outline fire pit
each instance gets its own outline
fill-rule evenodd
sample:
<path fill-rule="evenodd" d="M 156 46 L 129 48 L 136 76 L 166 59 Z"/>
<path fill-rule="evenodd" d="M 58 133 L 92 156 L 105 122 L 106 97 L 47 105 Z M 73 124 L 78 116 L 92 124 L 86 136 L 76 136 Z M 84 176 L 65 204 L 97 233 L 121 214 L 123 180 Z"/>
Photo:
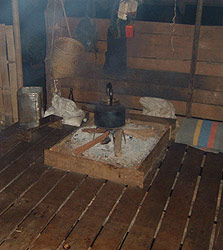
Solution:
<path fill-rule="evenodd" d="M 130 169 L 135 167 L 141 163 L 153 149 L 157 143 L 159 139 L 159 135 L 154 132 L 151 127 L 143 125 L 139 126 L 133 123 L 129 123 L 121 129 L 114 130 L 110 131 L 108 130 L 104 133 L 98 133 L 103 131 L 93 127 L 88 128 L 80 129 L 74 133 L 70 141 L 66 145 L 70 150 L 73 156 L 81 156 L 91 160 L 103 162 L 108 164 L 112 164 L 117 166 Z M 92 139 L 94 135 L 92 134 L 93 130 L 97 132 L 96 139 L 107 132 L 109 133 L 105 135 L 109 138 L 108 143 L 103 143 L 103 140 L 95 145 L 86 149 L 80 153 L 79 149 L 88 144 Z M 139 137 L 134 135 L 139 133 L 142 131 L 148 131 L 148 134 L 143 139 Z M 127 134 L 125 136 L 124 134 L 126 130 Z"/>
<path fill-rule="evenodd" d="M 107 98 L 98 103 L 93 111 L 94 113 L 94 126 L 87 127 L 78 129 L 75 133 L 70 135 L 61 142 L 50 149 L 45 151 L 45 164 L 66 170 L 70 170 L 94 177 L 107 179 L 113 181 L 130 185 L 135 186 L 143 187 L 143 183 L 146 176 L 152 171 L 155 164 L 163 154 L 171 136 L 171 125 L 176 121 L 165 119 L 131 114 L 131 119 L 126 119 L 127 114 L 125 109 L 118 100 L 113 97 L 114 92 L 111 83 L 107 83 L 106 88 Z"/>
<path fill-rule="evenodd" d="M 152 122 L 141 121 L 132 119 L 133 120 L 126 120 L 126 125 L 121 127 L 125 134 L 126 144 L 120 128 L 115 128 L 116 132 L 119 131 L 119 140 L 121 137 L 121 143 L 119 154 L 114 150 L 117 146 L 113 140 L 110 130 L 106 128 L 98 128 L 94 126 L 79 129 L 74 133 L 70 135 L 61 142 L 50 149 L 45 151 L 45 164 L 50 165 L 63 170 L 70 170 L 98 178 L 102 178 L 129 185 L 143 187 L 144 178 L 155 168 L 157 162 L 161 157 L 163 155 L 171 137 L 171 128 L 165 124 L 161 124 Z M 107 144 L 101 144 L 102 140 L 90 147 L 81 148 L 104 134 L 106 132 L 104 139 L 109 136 L 111 141 Z M 140 118 L 144 119 L 143 114 Z M 154 120 L 151 116 L 150 121 Z M 145 120 L 149 119 L 145 116 Z M 95 138 L 93 131 L 95 132 Z"/>
<path fill-rule="evenodd" d="M 104 144 L 108 144 L 111 140 L 111 136 L 114 146 L 115 156 L 121 156 L 121 152 L 122 138 L 123 136 L 125 143 L 126 141 L 125 134 L 123 128 L 125 124 L 125 107 L 121 105 L 119 101 L 113 97 L 114 92 L 110 81 L 106 86 L 106 90 L 107 98 L 104 99 L 97 104 L 94 111 L 94 120 L 95 128 L 86 128 L 81 132 L 87 132 L 93 134 L 93 138 L 88 138 L 89 141 L 79 147 L 74 149 L 73 151 L 76 155 L 85 153 L 85 151 L 99 143 Z M 95 137 L 96 133 L 103 133 L 96 138 Z"/>

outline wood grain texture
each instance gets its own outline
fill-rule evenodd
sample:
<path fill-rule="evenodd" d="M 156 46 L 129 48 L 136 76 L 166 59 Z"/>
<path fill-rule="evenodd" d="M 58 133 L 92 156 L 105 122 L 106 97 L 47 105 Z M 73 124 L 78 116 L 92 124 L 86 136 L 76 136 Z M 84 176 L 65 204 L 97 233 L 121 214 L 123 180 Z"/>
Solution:
<path fill-rule="evenodd" d="M 46 7 L 44 15 L 45 15 L 46 35 L 46 53 L 45 64 L 46 78 L 47 86 L 46 84 L 47 94 L 47 107 L 51 106 L 52 95 L 54 87 L 53 84 L 53 80 L 52 76 L 50 72 L 51 71 L 50 62 L 53 50 L 55 40 L 60 34 L 60 27 L 58 30 L 58 24 L 63 16 L 63 8 L 62 10 L 60 1 L 55 1 L 49 0 Z"/>
<path fill-rule="evenodd" d="M 114 153 L 116 157 L 121 157 L 122 155 L 122 142 L 124 134 L 122 133 L 128 134 L 126 133 L 122 129 L 118 129 L 115 131 L 114 138 Z"/>
<path fill-rule="evenodd" d="M 153 166 L 159 158 L 169 143 L 171 136 L 169 127 L 167 128 L 163 128 L 159 137 L 159 141 L 149 153 L 147 157 L 143 159 L 135 165 L 131 166 L 121 166 L 116 163 L 109 163 L 105 161 L 99 160 L 93 160 L 81 155 L 77 155 L 73 149 L 66 147 L 66 144 L 70 142 L 72 134 L 70 135 L 57 145 L 44 152 L 44 164 L 52 166 L 64 170 L 74 171 L 82 174 L 86 174 L 92 177 L 107 179 L 116 182 L 132 186 L 138 186 L 142 188 L 145 176 L 151 172 Z M 77 148 L 77 150 L 81 149 L 80 152 L 82 152 L 82 149 L 86 150 L 86 146 L 90 143 L 84 145 Z M 106 138 L 109 133 L 109 130 L 102 135 Z M 120 135 L 119 139 L 121 139 L 122 133 L 120 130 Z M 118 151 L 116 146 L 114 152 Z M 89 142 L 92 144 L 93 140 Z"/>
<path fill-rule="evenodd" d="M 50 190 L 60 179 L 63 175 L 63 174 L 65 174 L 60 171 L 56 170 L 51 170 L 41 177 L 40 181 L 29 190 L 26 194 L 16 201 L 15 205 L 11 208 L 1 216 L 0 217 L 1 226 L 0 231 L 0 242 L 1 242 L 7 238 L 9 234 L 15 230 L 15 226 L 19 225 L 24 219 L 26 217 L 30 214 L 33 208 Z"/>
<path fill-rule="evenodd" d="M 74 194 L 70 197 L 69 201 L 65 204 L 47 227 L 42 233 L 38 239 L 30 247 L 31 250 L 37 249 L 42 249 L 46 246 L 51 249 L 56 249 L 69 233 L 70 230 L 89 203 L 93 198 L 96 194 L 99 189 L 102 185 L 104 181 L 88 178 L 86 180 Z M 58 231 L 57 228 L 63 229 Z"/>
<path fill-rule="evenodd" d="M 21 140 L 17 134 L 16 135 L 12 135 L 7 138 L 3 137 L 1 137 L 0 142 L 0 157 L 1 157 L 9 151 L 14 147 L 21 142 Z"/>
<path fill-rule="evenodd" d="M 147 22 L 143 21 L 136 21 L 135 24 L 136 34 L 134 35 L 143 34 L 156 34 L 171 35 L 172 33 L 172 25 L 168 23 Z M 222 27 L 218 26 L 202 26 L 201 33 L 201 40 L 205 40 L 212 39 L 212 34 L 214 33 L 218 38 L 219 39 L 223 39 L 223 36 Z M 174 34 L 175 36 L 184 37 L 191 37 L 191 41 L 193 38 L 193 32 L 194 26 L 191 25 L 177 24 L 176 23 L 175 28 L 176 29 Z M 98 34 L 99 40 L 106 40 L 107 38 L 106 33 L 109 26 L 109 20 L 105 19 L 95 19 L 95 22 L 98 30 Z M 69 17 L 68 19 L 70 27 L 73 27 L 72 31 L 75 32 L 75 29 L 80 19 L 78 18 L 73 18 Z M 65 20 L 62 20 L 60 25 L 64 31 L 66 28 Z"/>
<path fill-rule="evenodd" d="M 8 70 L 6 48 L 6 29 L 4 24 L 0 25 L 0 71 L 2 86 L 2 99 L 4 107 L 5 123 L 6 126 L 8 126 L 12 124 L 13 119 L 12 106 L 11 95 L 9 78 L 8 74 Z"/>
<path fill-rule="evenodd" d="M 22 52 L 21 40 L 20 29 L 20 22 L 19 17 L 20 13 L 19 8 L 19 1 L 17 0 L 12 0 L 12 5 L 11 3 L 12 9 L 12 16 L 13 26 L 15 39 L 15 43 L 16 61 L 16 66 L 18 86 L 19 88 L 23 87 L 23 77 Z"/>
<path fill-rule="evenodd" d="M 81 146 L 74 149 L 73 152 L 77 155 L 79 155 L 83 153 L 90 148 L 99 143 L 103 141 L 110 133 L 110 131 L 107 131 L 105 132 L 101 135 L 89 142 Z"/>
<path fill-rule="evenodd" d="M 174 27 L 175 31 L 173 36 L 172 32 L 173 28 L 169 23 L 158 23 L 135 21 L 135 38 L 127 39 L 128 55 L 128 66 L 133 68 L 138 67 L 149 68 L 183 72 L 189 72 L 189 67 L 186 60 L 191 61 L 191 53 L 193 38 L 193 32 L 194 26 L 188 25 L 176 24 Z M 209 27 L 201 27 L 200 42 L 198 57 L 198 68 L 197 73 L 201 73 L 207 75 L 217 75 L 222 76 L 221 69 L 222 71 L 222 65 L 217 69 L 218 66 L 212 67 L 212 63 L 223 63 L 223 53 L 221 49 L 221 37 L 223 37 L 223 29 L 220 27 Z M 100 54 L 104 54 L 106 50 L 107 31 L 109 24 L 108 20 L 95 19 L 96 26 L 98 31 L 98 37 L 99 41 L 98 46 Z M 79 22 L 79 18 L 69 18 L 69 24 L 73 31 L 72 35 L 75 36 L 75 28 Z M 67 36 L 67 32 L 65 22 L 61 21 L 62 35 Z M 105 60 L 96 59 L 98 60 L 99 64 Z"/>
<path fill-rule="evenodd" d="M 162 155 L 163 150 L 166 150 L 166 148 L 170 142 L 171 138 L 171 132 L 169 127 L 162 136 L 156 145 L 152 150 L 149 155 L 142 163 L 139 168 L 139 170 L 144 172 L 145 175 L 150 173 L 150 171 L 152 171 L 153 166 L 159 159 Z"/>
<path fill-rule="evenodd" d="M 8 186 L 9 183 L 13 182 L 15 178 L 19 175 L 23 173 L 26 169 L 30 167 L 32 163 L 42 156 L 44 148 L 48 148 L 53 146 L 58 140 L 63 138 L 74 129 L 71 127 L 61 130 L 56 130 L 46 127 L 44 127 L 35 132 L 37 133 L 33 137 L 33 142 L 29 143 L 21 143 L 11 151 L 2 158 L 2 162 L 1 169 L 5 168 L 0 174 L 1 181 L 0 184 L 0 188 L 1 190 Z M 54 134 L 50 133 L 54 130 Z"/>
<path fill-rule="evenodd" d="M 204 152 L 193 148 L 189 148 L 188 152 L 184 161 L 180 175 L 175 186 L 166 212 L 159 231 L 154 244 L 152 248 L 154 250 L 174 250 L 179 248 L 180 246 L 189 212 L 192 199 L 197 179 L 200 173 L 200 168 Z"/>
<path fill-rule="evenodd" d="M 173 36 L 172 32 L 173 28 L 169 23 L 135 22 L 135 37 L 127 40 L 128 52 L 128 67 L 143 72 L 150 70 L 157 74 L 147 74 L 143 82 L 143 80 L 139 73 L 135 75 L 131 74 L 127 80 L 113 79 L 114 84 L 121 87 L 116 87 L 118 95 L 122 95 L 123 99 L 123 103 L 129 107 L 139 108 L 137 96 L 148 96 L 162 98 L 169 100 L 175 105 L 176 113 L 180 115 L 185 115 L 185 103 L 187 99 L 187 88 L 189 81 L 188 74 L 190 70 L 191 53 L 193 37 L 193 32 L 194 26 L 178 24 L 174 25 L 175 31 Z M 223 53 L 221 47 L 221 37 L 223 37 L 223 31 L 222 27 L 212 27 L 202 26 L 201 28 L 197 67 L 195 79 L 195 88 L 192 109 L 192 116 L 206 119 L 223 120 L 222 113 L 223 67 Z M 99 97 L 99 93 L 94 94 L 90 92 L 101 92 L 104 88 L 97 88 L 99 85 L 111 80 L 111 77 L 105 76 L 100 76 L 95 68 L 102 68 L 105 61 L 105 53 L 107 48 L 106 37 L 109 20 L 95 19 L 98 32 L 98 52 L 96 57 L 94 53 L 85 53 L 82 58 L 82 65 L 79 70 L 82 71 L 82 78 L 71 79 L 67 79 L 68 84 L 62 84 L 62 88 L 74 85 L 78 89 L 75 89 L 78 101 L 87 101 L 88 96 L 96 102 L 96 97 Z M 69 23 L 74 36 L 76 27 L 79 22 L 79 18 L 69 18 Z M 61 35 L 67 36 L 66 25 L 63 19 L 59 25 L 61 29 Z M 174 73 L 177 77 L 175 80 Z M 63 93 L 68 91 L 62 90 Z"/>
<path fill-rule="evenodd" d="M 17 128 L 18 130 L 19 124 L 17 123 L 12 124 L 10 127 L 5 128 L 4 130 L 0 131 L 0 136 L 5 138 L 7 139 L 8 137 L 17 133 Z"/>
<path fill-rule="evenodd" d="M 115 91 L 115 95 L 121 95 L 123 94 L 131 96 L 137 96 L 141 97 L 146 96 L 161 98 L 169 100 L 183 101 L 187 101 L 187 96 L 188 92 L 187 88 L 176 86 L 176 87 L 165 84 L 145 82 L 127 81 L 119 79 L 121 80 L 113 80 L 112 84 Z M 77 91 L 86 90 L 88 91 L 104 93 L 105 95 L 105 82 L 111 80 L 106 78 L 102 79 L 92 78 L 86 76 L 84 77 L 79 77 L 72 79 L 64 79 L 60 81 L 62 88 L 68 88 L 72 87 L 74 90 L 75 95 Z M 196 103 L 215 105 L 223 106 L 223 91 L 212 91 L 199 89 L 195 89 L 194 92 L 193 102 Z"/>
<path fill-rule="evenodd" d="M 136 121 L 138 121 L 140 124 L 141 120 L 143 122 L 147 122 L 169 126 L 173 129 L 177 128 L 176 127 L 176 119 L 169 118 L 157 117 L 144 115 L 139 111 L 140 112 L 134 111 L 138 113 L 133 113 L 133 112 L 131 109 L 130 111 L 126 113 L 126 119 L 130 119 Z"/>
<path fill-rule="evenodd" d="M 108 182 L 103 188 L 96 198 L 94 202 L 86 213 L 80 221 L 73 230 L 66 240 L 59 249 L 62 250 L 64 245 L 68 245 L 74 249 L 88 249 L 91 245 L 97 233 L 101 228 L 106 218 L 109 214 L 112 208 L 117 200 L 121 194 L 124 187 L 122 185 L 110 182 Z"/>
<path fill-rule="evenodd" d="M 223 245 L 223 224 L 222 226 L 223 218 L 223 197 L 221 197 L 220 207 L 219 209 L 219 213 L 217 218 L 217 222 L 215 236 L 213 248 L 213 250 L 221 250 L 221 249 Z"/>
<path fill-rule="evenodd" d="M 138 188 L 128 188 L 122 197 L 114 211 L 106 224 L 93 245 L 92 249 L 103 250 L 107 248 L 108 249 L 118 249 L 122 240 L 124 236 L 127 231 L 128 227 L 131 222 L 144 195 L 144 191 Z"/>
<path fill-rule="evenodd" d="M 11 206 L 13 205 L 13 204 L 19 196 L 23 194 L 35 181 L 37 181 L 47 168 L 43 167 L 43 159 L 41 158 L 29 168 L 18 178 L 14 181 L 2 191 L 1 192 L 1 196 L 3 201 L 0 204 L 0 214 L 1 214 L 5 211 Z M 6 180 L 8 180 L 8 184 L 10 180 L 7 177 Z"/>
<path fill-rule="evenodd" d="M 222 176 L 223 160 L 222 155 L 215 155 L 208 152 L 207 156 L 202 174 L 200 183 L 194 206 L 192 212 L 191 217 L 188 228 L 186 237 L 182 249 L 184 250 L 188 250 L 192 248 L 195 250 L 205 249 L 209 249 L 210 237 L 212 231 L 216 209 L 217 199 L 219 188 L 220 183 Z"/>
<path fill-rule="evenodd" d="M 15 45 L 14 39 L 13 28 L 12 26 L 6 26 L 6 39 L 7 45 L 8 61 L 9 73 L 9 77 L 11 93 L 12 108 L 13 118 L 13 122 L 17 122 L 18 120 L 18 110 L 17 93 L 18 89 L 17 74 L 16 62 Z"/>
<path fill-rule="evenodd" d="M 132 82 L 128 77 L 124 80 L 120 79 L 118 80 L 114 78 L 112 79 L 102 74 L 96 73 L 95 79 L 93 72 L 88 74 L 93 78 L 79 77 L 75 79 L 65 79 L 61 80 L 62 92 L 64 96 L 68 96 L 68 87 L 73 87 L 76 101 L 81 101 L 96 102 L 103 97 L 104 86 L 106 82 L 112 80 L 115 90 L 115 94 L 126 107 L 142 109 L 139 103 L 139 97 L 144 96 L 149 96 L 167 99 L 168 100 L 173 103 L 176 110 L 176 113 L 181 115 L 185 114 L 185 102 L 187 98 L 186 82 L 187 76 L 175 74 L 179 80 L 174 79 L 174 75 L 164 74 L 163 78 L 152 72 L 147 74 L 143 72 L 145 77 L 136 77 L 140 79 L 140 82 L 134 78 L 134 73 L 129 73 L 133 78 Z M 195 89 L 194 98 L 194 103 L 192 106 L 192 115 L 196 117 L 206 118 L 207 119 L 222 120 L 222 112 L 220 111 L 222 108 L 222 92 L 220 91 L 212 91 L 216 86 L 220 90 L 222 79 L 217 77 L 212 78 L 210 77 L 206 79 L 201 76 L 197 76 L 197 83 L 198 89 Z M 181 84 L 182 87 L 177 87 L 182 81 L 186 83 Z M 142 82 L 141 82 L 147 75 L 148 79 Z M 165 77 L 167 77 L 167 84 L 166 82 Z"/>
<path fill-rule="evenodd" d="M 19 226 L 17 230 L 21 229 L 21 233 L 13 232 L 12 237 L 4 243 L 3 247 L 11 249 L 12 247 L 16 245 L 18 249 L 24 249 L 31 245 L 32 241 L 33 241 L 37 238 L 39 233 L 44 229 L 47 224 L 52 218 L 58 212 L 61 205 L 78 185 L 83 178 L 83 176 L 75 174 L 68 173 L 64 178 L 49 194 L 32 212 Z M 63 192 L 60 191 L 63 190 Z"/>
<path fill-rule="evenodd" d="M 22 161 L 21 156 L 26 154 L 28 150 L 28 152 L 32 152 L 32 147 L 34 147 L 35 149 L 35 144 L 36 144 L 42 140 L 43 140 L 43 138 L 48 136 L 49 133 L 53 131 L 53 129 L 46 127 L 45 127 L 33 133 L 33 138 L 32 142 L 29 143 L 25 142 L 21 142 L 19 143 L 5 154 L 5 155 L 0 158 L 1 163 L 0 168 L 0 170 L 4 169 L 6 167 L 11 165 L 9 164 L 17 164 L 17 161 L 20 162 Z M 26 157 L 24 157 L 24 161 L 28 160 L 31 164 L 32 160 L 32 157 L 35 157 L 35 153 L 34 155 L 27 153 L 30 154 Z M 37 146 L 36 146 L 37 149 L 39 147 Z M 31 155 L 31 159 L 30 157 Z"/>
<path fill-rule="evenodd" d="M 171 35 L 157 35 L 151 34 L 147 35 L 142 33 L 140 36 L 132 39 L 127 40 L 127 48 L 129 57 L 147 58 L 164 59 L 168 58 L 174 60 L 179 60 L 190 61 L 191 59 L 192 41 L 191 37 L 181 37 L 173 36 L 173 49 L 171 43 Z M 199 48 L 198 61 L 203 62 L 210 62 L 223 63 L 223 52 L 220 48 L 220 40 L 216 40 L 214 41 L 201 41 Z M 100 53 L 105 53 L 107 50 L 107 41 L 99 41 L 97 44 L 99 54 Z"/>
<path fill-rule="evenodd" d="M 144 174 L 142 171 L 138 171 L 134 169 L 128 169 L 116 167 L 110 164 L 105 163 L 101 162 L 98 162 L 80 157 L 75 157 L 70 154 L 64 154 L 51 150 L 45 150 L 44 155 L 44 163 L 48 165 L 53 166 L 58 169 L 74 171 L 82 174 L 86 174 L 93 177 L 98 178 L 108 179 L 112 181 L 120 183 L 124 183 L 133 186 L 138 186 L 143 187 Z"/>
<path fill-rule="evenodd" d="M 144 202 L 133 226 L 124 242 L 122 249 L 136 249 L 140 250 L 149 249 L 151 244 L 158 224 L 162 213 L 169 195 L 175 178 L 180 165 L 181 160 L 185 150 L 185 145 L 175 144 L 170 147 L 165 159 L 162 164 L 158 175 L 154 181 Z"/>
<path fill-rule="evenodd" d="M 129 187 L 108 181 L 95 179 L 73 173 L 55 170 L 42 165 L 42 157 L 43 148 L 58 142 L 65 136 L 71 132 L 73 128 L 67 127 L 60 130 L 53 130 L 43 141 L 39 138 L 33 146 L 32 154 L 41 154 L 39 160 L 31 157 L 34 163 L 30 168 L 22 167 L 25 171 L 20 175 L 22 162 L 14 165 L 8 175 L 0 176 L 0 183 L 5 180 L 5 185 L 9 185 L 1 192 L 0 215 L 0 248 L 14 250 L 27 248 L 32 249 L 64 249 L 65 243 L 72 249 L 87 249 L 91 246 L 96 249 L 118 249 L 122 245 L 121 249 L 149 249 L 153 241 L 152 249 L 179 249 L 179 244 L 190 204 L 197 176 L 201 173 L 201 179 L 193 208 L 191 217 L 188 217 L 189 224 L 183 249 L 208 249 L 215 218 L 217 202 L 222 175 L 223 157 L 222 153 L 217 154 L 207 153 L 204 169 L 200 171 L 201 158 L 205 152 L 189 147 L 185 153 L 185 145 L 172 143 L 158 168 L 146 181 L 146 188 L 142 189 Z M 223 200 L 221 196 L 214 240 L 214 250 L 222 250 L 222 206 Z M 15 132 L 15 125 L 0 133 L 0 139 L 5 139 Z M 158 228 L 159 221 L 161 226 L 154 242 L 153 237 Z M 28 155 L 21 153 L 21 157 L 26 163 Z M 4 158 L 0 160 L 6 162 Z M 16 178 L 11 182 L 12 178 Z"/>
<path fill-rule="evenodd" d="M 81 70 L 75 79 L 78 79 L 78 77 L 87 77 L 93 80 L 93 79 L 113 81 L 126 82 L 130 84 L 134 82 L 137 83 L 135 86 L 143 84 L 147 85 L 151 84 L 156 85 L 163 85 L 167 87 L 171 87 L 188 88 L 189 74 L 180 72 L 157 70 L 143 70 L 139 69 L 127 68 L 126 74 L 122 76 L 112 75 L 104 73 L 101 67 L 94 64 L 86 64 L 82 66 L 82 72 Z M 223 86 L 222 77 L 211 76 L 199 75 L 199 74 L 195 76 L 195 89 L 207 90 L 212 91 L 223 91 Z M 64 87 L 69 87 L 69 82 L 73 79 L 61 79 L 60 81 Z"/>
<path fill-rule="evenodd" d="M 211 105 L 205 104 L 193 103 L 192 106 L 192 116 L 195 117 L 207 119 L 223 121 L 223 106 Z M 75 93 L 75 98 L 77 102 L 83 103 L 87 103 L 96 104 L 97 102 L 105 97 L 105 94 L 98 92 L 89 91 L 81 90 L 76 90 Z M 121 95 L 117 94 L 115 95 L 126 108 L 142 110 L 142 106 L 139 102 L 140 97 L 138 96 L 125 95 L 123 94 Z M 179 115 L 185 115 L 186 107 L 186 102 L 173 100 L 167 100 L 169 101 L 173 104 L 176 110 L 176 114 Z M 62 88 L 61 91 L 63 96 L 65 97 L 69 94 L 69 89 L 67 88 Z"/>
<path fill-rule="evenodd" d="M 169 71 L 178 72 L 189 73 L 190 67 L 190 60 L 184 60 L 169 58 L 159 58 L 157 59 L 153 57 L 134 57 L 130 56 L 128 57 L 127 58 L 127 66 L 130 68 L 141 69 L 146 70 L 150 69 L 151 70 Z M 223 65 L 221 62 L 205 61 L 198 61 L 197 70 L 196 69 L 196 74 L 212 76 L 216 76 L 223 77 L 222 68 L 223 70 Z M 87 58 L 87 63 L 94 63 L 97 65 L 104 65 L 105 61 L 105 54 L 103 53 L 97 53 L 96 57 L 95 54 L 91 53 L 86 53 L 88 54 L 84 57 Z"/>
<path fill-rule="evenodd" d="M 1 73 L 0 75 L 0 119 L 1 125 L 5 125 L 5 111 L 3 101 L 3 83 Z"/>

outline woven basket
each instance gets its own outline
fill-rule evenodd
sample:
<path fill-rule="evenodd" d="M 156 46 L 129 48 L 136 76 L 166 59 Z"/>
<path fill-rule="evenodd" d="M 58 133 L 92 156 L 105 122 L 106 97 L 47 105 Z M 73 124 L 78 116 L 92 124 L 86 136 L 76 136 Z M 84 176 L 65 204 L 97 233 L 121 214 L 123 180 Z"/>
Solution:
<path fill-rule="evenodd" d="M 78 41 L 74 39 L 66 37 L 61 37 L 57 39 L 56 39 L 52 56 L 51 61 L 51 73 L 54 79 L 70 77 L 74 77 L 76 72 L 78 68 L 78 64 L 80 56 L 84 49 L 83 45 Z"/>

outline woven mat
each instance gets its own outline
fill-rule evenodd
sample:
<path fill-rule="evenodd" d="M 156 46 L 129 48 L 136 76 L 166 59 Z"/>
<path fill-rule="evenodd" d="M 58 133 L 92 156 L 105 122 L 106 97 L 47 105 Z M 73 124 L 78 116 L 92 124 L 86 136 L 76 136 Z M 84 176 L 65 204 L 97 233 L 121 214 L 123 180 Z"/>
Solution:
<path fill-rule="evenodd" d="M 216 152 L 223 152 L 223 125 L 222 123 L 213 121 L 196 119 L 192 118 L 184 118 L 183 122 L 176 136 L 175 142 L 180 143 L 187 144 L 189 145 L 204 150 Z"/>

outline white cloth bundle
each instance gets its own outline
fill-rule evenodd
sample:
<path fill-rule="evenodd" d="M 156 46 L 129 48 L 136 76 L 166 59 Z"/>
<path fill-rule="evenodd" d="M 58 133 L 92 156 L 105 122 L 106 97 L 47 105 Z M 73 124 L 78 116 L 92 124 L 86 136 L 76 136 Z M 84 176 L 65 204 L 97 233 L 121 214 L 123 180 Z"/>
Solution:
<path fill-rule="evenodd" d="M 45 112 L 44 117 L 46 117 L 50 115 L 55 115 L 63 118 L 63 124 L 65 124 L 78 127 L 80 126 L 85 114 L 83 110 L 79 109 L 73 101 L 59 96 L 58 94 L 54 93 L 52 101 L 52 106 Z"/>
<path fill-rule="evenodd" d="M 140 102 L 143 107 L 143 114 L 146 115 L 154 116 L 158 117 L 171 118 L 176 119 L 175 113 L 175 109 L 172 103 L 171 103 L 164 99 L 159 98 L 147 97 L 141 97 L 139 102 Z"/>
<path fill-rule="evenodd" d="M 120 3 L 118 11 L 118 18 L 122 20 L 127 20 L 127 17 L 128 13 L 135 13 L 137 11 L 138 3 L 137 1 L 133 0 L 121 0 Z"/>

